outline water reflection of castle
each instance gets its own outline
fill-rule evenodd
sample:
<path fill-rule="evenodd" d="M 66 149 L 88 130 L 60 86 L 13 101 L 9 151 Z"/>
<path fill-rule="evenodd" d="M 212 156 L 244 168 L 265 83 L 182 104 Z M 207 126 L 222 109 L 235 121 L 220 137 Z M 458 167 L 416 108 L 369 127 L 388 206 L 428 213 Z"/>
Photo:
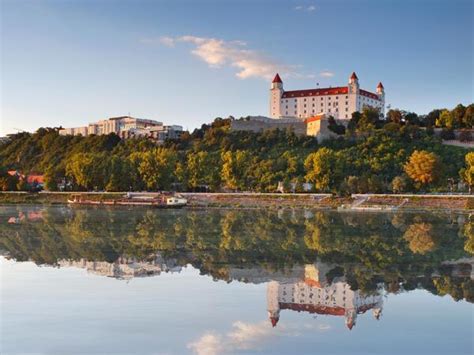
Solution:
<path fill-rule="evenodd" d="M 152 260 L 144 261 L 139 261 L 133 258 L 120 257 L 119 259 L 112 263 L 104 261 L 89 261 L 85 259 L 81 259 L 77 261 L 69 260 L 62 260 L 58 262 L 60 267 L 69 267 L 84 268 L 89 272 L 97 275 L 111 277 L 119 279 L 130 279 L 136 277 L 142 277 L 155 276 L 161 274 L 161 272 L 181 272 L 181 267 L 176 265 L 175 260 L 164 259 L 160 254 L 156 254 Z"/>
<path fill-rule="evenodd" d="M 325 275 L 334 267 L 324 263 L 318 262 L 317 263 L 294 267 L 286 272 L 269 272 L 260 268 L 243 269 L 231 268 L 230 275 L 232 279 L 246 282 L 259 283 L 268 282 L 267 291 L 267 310 L 272 325 L 276 326 L 279 320 L 281 310 L 289 310 L 324 315 L 341 316 L 345 317 L 345 323 L 350 330 L 356 323 L 357 315 L 372 310 L 373 316 L 378 320 L 381 316 L 383 305 L 383 286 L 368 296 L 364 294 L 359 290 L 353 291 L 343 277 L 336 277 L 330 283 Z"/>

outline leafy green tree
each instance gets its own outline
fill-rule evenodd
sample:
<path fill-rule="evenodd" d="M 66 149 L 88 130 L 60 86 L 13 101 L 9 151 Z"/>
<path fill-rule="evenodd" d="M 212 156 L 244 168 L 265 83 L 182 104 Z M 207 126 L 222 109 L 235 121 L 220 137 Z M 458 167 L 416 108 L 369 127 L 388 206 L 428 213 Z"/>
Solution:
<path fill-rule="evenodd" d="M 177 161 L 177 154 L 174 150 L 160 147 L 144 152 L 135 153 L 131 156 L 132 161 L 136 162 L 138 167 L 138 171 L 148 190 L 154 190 L 169 189 L 175 180 L 174 174 Z"/>
<path fill-rule="evenodd" d="M 455 128 L 455 122 L 453 116 L 450 111 L 445 109 L 446 110 L 441 111 L 439 117 L 436 121 L 436 126 L 441 127 L 445 127 L 449 129 L 451 129 Z"/>
<path fill-rule="evenodd" d="M 465 157 L 465 161 L 466 167 L 462 169 L 461 174 L 461 176 L 468 186 L 469 188 L 469 193 L 473 192 L 472 191 L 472 187 L 474 186 L 474 152 L 468 152 Z"/>
<path fill-rule="evenodd" d="M 311 153 L 306 159 L 304 164 L 306 171 L 306 179 L 313 184 L 318 191 L 328 191 L 335 186 L 341 175 L 341 167 L 336 152 L 328 148 L 324 147 L 313 153 Z"/>

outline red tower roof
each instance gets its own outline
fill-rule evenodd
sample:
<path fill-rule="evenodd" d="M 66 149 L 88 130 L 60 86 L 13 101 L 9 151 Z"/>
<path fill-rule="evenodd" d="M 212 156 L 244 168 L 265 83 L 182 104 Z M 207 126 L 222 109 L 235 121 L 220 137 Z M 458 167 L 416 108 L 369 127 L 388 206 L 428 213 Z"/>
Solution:
<path fill-rule="evenodd" d="M 377 88 L 379 88 L 383 89 L 384 87 L 382 83 L 380 81 L 379 84 L 378 83 Z"/>
<path fill-rule="evenodd" d="M 353 72 L 350 78 L 351 79 L 357 79 L 358 81 L 358 78 L 355 72 Z"/>
<path fill-rule="evenodd" d="M 282 83 L 282 81 L 278 73 L 277 73 L 274 78 L 272 82 L 273 83 Z"/>
<path fill-rule="evenodd" d="M 273 328 L 274 327 L 277 325 L 279 318 L 274 317 L 270 317 L 271 323 Z"/>

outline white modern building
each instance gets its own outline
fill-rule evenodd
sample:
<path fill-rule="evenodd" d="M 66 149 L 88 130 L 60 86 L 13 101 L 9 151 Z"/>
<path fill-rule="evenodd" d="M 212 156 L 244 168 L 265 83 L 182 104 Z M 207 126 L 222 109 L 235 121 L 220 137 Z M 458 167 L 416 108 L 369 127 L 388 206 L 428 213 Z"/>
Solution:
<path fill-rule="evenodd" d="M 139 118 L 135 118 L 130 116 L 118 116 L 92 123 L 87 126 L 71 128 L 67 128 L 59 130 L 59 135 L 80 135 L 84 136 L 93 135 L 104 135 L 112 133 L 116 134 L 122 138 L 125 139 L 140 137 L 147 137 L 161 142 L 167 139 L 175 139 L 179 138 L 183 130 L 183 126 L 173 125 L 165 125 L 161 122 L 153 120 Z"/>
<path fill-rule="evenodd" d="M 289 91 L 285 91 L 283 87 L 283 81 L 277 73 L 272 82 L 270 92 L 270 108 L 269 106 L 270 117 L 275 119 L 286 118 L 309 118 L 316 115 L 325 114 L 341 120 L 349 120 L 353 112 L 360 111 L 365 107 L 371 107 L 378 108 L 383 116 L 384 112 L 385 102 L 385 95 L 384 88 L 381 82 L 376 86 L 376 93 L 361 89 L 357 75 L 353 72 L 349 79 L 348 86 L 309 89 Z"/>

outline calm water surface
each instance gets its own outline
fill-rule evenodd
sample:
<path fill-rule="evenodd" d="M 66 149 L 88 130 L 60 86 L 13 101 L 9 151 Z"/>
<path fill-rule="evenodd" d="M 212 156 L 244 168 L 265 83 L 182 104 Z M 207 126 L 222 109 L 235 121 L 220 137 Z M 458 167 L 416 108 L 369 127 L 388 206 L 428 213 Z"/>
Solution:
<path fill-rule="evenodd" d="M 301 210 L 191 210 L 109 209 L 27 206 L 0 206 L 0 335 L 0 354 L 215 354 L 241 353 L 294 354 L 473 354 L 474 250 L 474 224 L 467 215 L 416 213 L 342 213 Z"/>

